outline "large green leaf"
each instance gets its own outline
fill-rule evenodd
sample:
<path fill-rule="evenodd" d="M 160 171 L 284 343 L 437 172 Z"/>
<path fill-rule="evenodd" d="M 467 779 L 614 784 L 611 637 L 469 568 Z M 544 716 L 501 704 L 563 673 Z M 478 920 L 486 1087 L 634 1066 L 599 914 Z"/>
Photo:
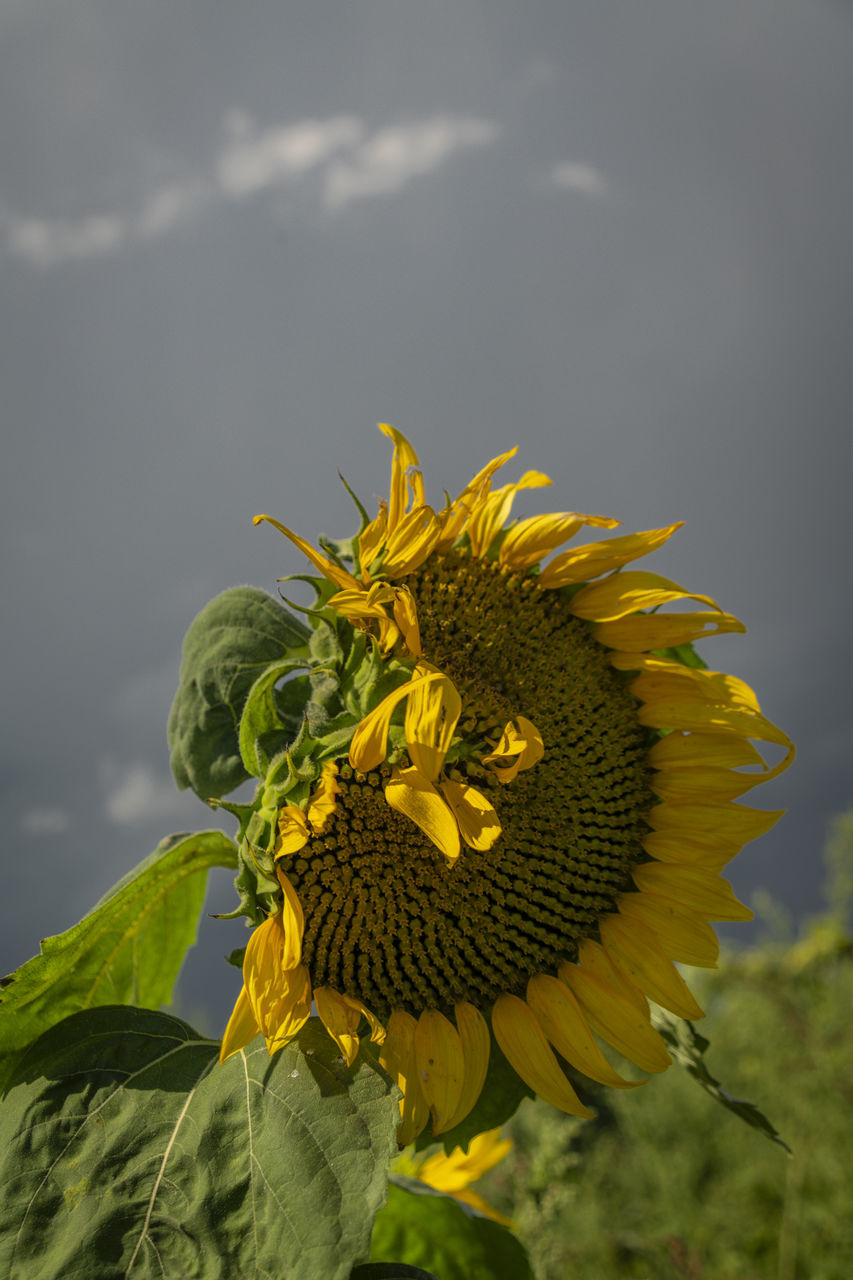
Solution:
<path fill-rule="evenodd" d="M 231 791 L 249 776 L 240 755 L 238 732 L 243 708 L 253 683 L 272 664 L 306 655 L 310 631 L 287 610 L 264 591 L 245 586 L 227 590 L 209 603 L 195 618 L 185 636 L 179 686 L 170 713 L 168 735 L 173 773 L 180 789 L 191 788 L 203 799 L 219 798 Z M 299 726 L 286 697 L 278 706 L 283 721 L 295 732 Z"/>
<path fill-rule="evenodd" d="M 401 1262 L 420 1267 L 444 1280 L 532 1280 L 532 1271 L 524 1248 L 507 1228 L 470 1210 L 452 1197 L 436 1193 L 418 1181 L 393 1176 L 386 1206 L 377 1214 L 372 1235 L 370 1255 L 372 1262 Z"/>
<path fill-rule="evenodd" d="M 317 1018 L 310 1020 L 294 1043 L 270 1060 L 261 1038 L 220 1066 L 215 1064 L 219 1047 L 169 1015 L 128 1008 L 104 1008 L 75 1015 L 47 1033 L 23 1058 L 0 1112 L 0 1274 L 9 1280 L 218 1280 L 343 1280 L 367 1254 L 372 1219 L 385 1194 L 387 1165 L 393 1155 L 398 1093 L 369 1056 L 362 1054 L 349 1070 Z"/>
<path fill-rule="evenodd" d="M 116 885 L 83 920 L 64 933 L 44 940 L 39 954 L 5 979 L 0 1005 L 0 1089 L 4 1085 L 21 1051 L 50 1027 L 72 1013 L 97 1005 L 135 1003 L 154 1008 L 171 1002 L 173 987 L 188 948 L 194 944 L 210 866 L 236 867 L 236 845 L 220 830 L 173 836 L 161 842 L 156 851 Z"/>

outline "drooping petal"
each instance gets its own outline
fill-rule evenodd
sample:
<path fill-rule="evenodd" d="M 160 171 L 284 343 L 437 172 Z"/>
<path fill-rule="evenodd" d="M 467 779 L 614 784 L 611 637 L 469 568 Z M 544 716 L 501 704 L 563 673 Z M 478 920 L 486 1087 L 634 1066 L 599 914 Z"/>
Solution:
<path fill-rule="evenodd" d="M 599 930 L 603 945 L 618 966 L 626 971 L 632 980 L 656 1003 L 683 1018 L 698 1019 L 704 1015 L 675 966 L 662 950 L 652 929 L 638 921 L 608 914 L 599 921 Z"/>
<path fill-rule="evenodd" d="M 423 1094 L 429 1106 L 433 1121 L 432 1130 L 436 1136 L 450 1127 L 449 1122 L 458 1108 L 463 1089 L 465 1066 L 461 1041 L 458 1031 L 448 1019 L 435 1009 L 427 1009 L 421 1013 L 414 1031 L 414 1044 L 418 1076 Z"/>
<path fill-rule="evenodd" d="M 482 764 L 494 764 L 497 777 L 504 784 L 511 782 L 521 770 L 531 768 L 541 760 L 544 754 L 544 746 L 542 737 L 534 724 L 522 715 L 506 724 L 500 740 L 492 752 L 482 757 Z"/>
<path fill-rule="evenodd" d="M 725 921 L 747 921 L 753 919 L 753 912 L 736 898 L 729 882 L 710 871 L 701 868 L 655 863 L 647 863 L 633 868 L 632 877 L 638 888 L 685 906 L 710 920 Z"/>
<path fill-rule="evenodd" d="M 539 580 L 541 587 L 554 588 L 599 577 L 651 552 L 664 543 L 685 522 L 678 522 L 673 525 L 569 549 L 554 558 L 543 570 Z"/>
<path fill-rule="evenodd" d="M 278 834 L 275 845 L 275 858 L 299 852 L 309 840 L 309 833 L 306 815 L 303 810 L 296 806 L 286 805 L 279 811 L 278 822 Z"/>
<path fill-rule="evenodd" d="M 649 1007 L 647 998 L 622 970 L 616 967 L 611 958 L 599 942 L 588 938 L 580 942 L 578 948 L 578 965 L 585 972 L 593 974 L 608 988 L 620 995 L 637 1009 L 645 1021 L 649 1022 Z"/>
<path fill-rule="evenodd" d="M 328 600 L 327 604 L 343 617 L 352 621 L 365 622 L 387 618 L 385 605 L 393 600 L 394 596 L 393 588 L 385 582 L 376 582 L 366 588 L 339 591 Z"/>
<path fill-rule="evenodd" d="M 441 1152 L 426 1158 L 418 1169 L 418 1177 L 436 1189 L 456 1196 L 494 1167 L 507 1155 L 513 1145 L 511 1139 L 500 1139 L 500 1127 L 476 1135 L 471 1140 L 467 1152 L 458 1146 L 448 1156 Z"/>
<path fill-rule="evenodd" d="M 273 1054 L 291 1042 L 297 1035 L 310 1016 L 312 999 L 311 984 L 307 968 L 301 964 L 297 968 L 283 975 L 285 989 L 281 998 L 269 1011 L 266 1020 L 260 1026 L 264 1032 L 269 1054 Z"/>
<path fill-rule="evenodd" d="M 603 622 L 620 619 L 641 609 L 650 608 L 680 599 L 692 599 L 709 605 L 719 612 L 723 612 L 711 597 L 688 591 L 665 577 L 641 571 L 622 571 L 600 582 L 596 582 L 582 588 L 572 598 L 570 606 L 572 614 L 588 621 Z"/>
<path fill-rule="evenodd" d="M 280 864 L 276 868 L 276 874 L 284 895 L 281 919 L 281 928 L 283 935 L 283 941 L 280 964 L 285 971 L 294 968 L 301 962 L 301 950 L 304 931 L 304 913 L 297 893 Z"/>
<path fill-rule="evenodd" d="M 732 614 L 702 611 L 677 614 L 658 613 L 648 614 L 632 614 L 618 620 L 600 623 L 593 627 L 593 636 L 600 643 L 612 649 L 633 652 L 673 647 L 714 635 L 735 632 L 743 633 L 747 628 Z"/>
<path fill-rule="evenodd" d="M 618 525 L 619 521 L 608 517 L 567 512 L 534 516 L 518 521 L 507 532 L 501 544 L 498 562 L 514 571 L 523 571 L 539 561 L 572 537 L 585 525 L 612 528 Z"/>
<path fill-rule="evenodd" d="M 592 1030 L 643 1070 L 654 1073 L 664 1071 L 672 1062 L 661 1036 L 652 1027 L 647 1013 L 643 1014 L 634 1004 L 597 976 L 576 965 L 567 963 L 559 967 L 559 976 L 574 993 Z"/>
<path fill-rule="evenodd" d="M 379 1062 L 404 1094 L 400 1102 L 401 1123 L 398 1128 L 397 1139 L 399 1148 L 407 1146 L 423 1129 L 429 1117 L 429 1108 L 423 1094 L 417 1072 L 414 1042 L 416 1020 L 407 1011 L 393 1010 L 388 1020 L 386 1037 L 379 1054 Z"/>
<path fill-rule="evenodd" d="M 457 822 L 462 839 L 468 847 L 481 851 L 488 851 L 501 834 L 501 826 L 495 809 L 484 795 L 471 785 L 447 779 L 439 779 L 439 786 Z"/>
<path fill-rule="evenodd" d="M 436 781 L 451 743 L 462 707 L 460 696 L 450 678 L 423 663 L 416 668 L 416 677 L 432 674 L 435 678 L 428 683 L 413 681 L 413 687 L 407 703 L 405 719 L 405 737 L 407 749 L 413 765 L 430 782 Z"/>
<path fill-rule="evenodd" d="M 369 576 L 369 570 L 378 556 L 386 539 L 388 524 L 388 507 L 386 502 L 381 501 L 377 516 L 362 532 L 359 538 L 359 558 L 363 577 L 366 581 Z"/>
<path fill-rule="evenodd" d="M 385 789 L 385 797 L 388 804 L 416 824 L 428 837 L 433 844 L 452 862 L 458 857 L 460 850 L 460 833 L 452 811 L 433 784 L 414 767 L 403 769 L 395 766 Z"/>
<path fill-rule="evenodd" d="M 581 1102 L 559 1065 L 534 1012 L 524 1001 L 514 995 L 502 994 L 495 1002 L 492 1013 L 492 1028 L 500 1048 L 518 1075 L 540 1096 L 562 1111 L 583 1118 L 590 1118 L 595 1114 Z"/>
<path fill-rule="evenodd" d="M 466 527 L 471 544 L 472 555 L 479 557 L 485 556 L 495 538 L 505 524 L 510 512 L 515 495 L 521 490 L 534 487 L 550 486 L 552 482 L 548 476 L 538 471 L 528 471 L 515 483 L 503 486 L 483 497 L 476 505 Z"/>
<path fill-rule="evenodd" d="M 394 620 L 402 636 L 405 647 L 411 656 L 419 657 L 421 653 L 421 646 L 417 614 L 416 602 L 409 588 L 404 586 L 394 588 L 394 597 L 393 610 Z"/>
<path fill-rule="evenodd" d="M 337 780 L 338 768 L 336 761 L 327 761 L 322 767 L 320 779 L 309 803 L 307 815 L 309 823 L 315 834 L 319 834 L 324 828 L 329 819 L 335 811 L 340 788 Z"/>
<path fill-rule="evenodd" d="M 252 1008 L 245 985 L 241 990 L 223 1036 L 219 1059 L 220 1064 L 244 1047 L 259 1034 L 260 1029 Z"/>
<path fill-rule="evenodd" d="M 347 1066 L 352 1066 L 359 1052 L 360 1043 L 357 1032 L 361 1016 L 360 1010 L 334 989 L 325 986 L 314 989 L 314 999 L 319 1017 L 344 1056 Z"/>
<path fill-rule="evenodd" d="M 467 1002 L 458 1002 L 454 1009 L 458 1033 L 462 1048 L 464 1071 L 462 1089 L 455 1109 L 444 1126 L 448 1130 L 453 1128 L 467 1116 L 478 1100 L 486 1077 L 490 1054 L 490 1037 L 487 1024 L 483 1016 L 475 1006 Z"/>
<path fill-rule="evenodd" d="M 382 572 L 391 578 L 403 577 L 412 572 L 422 564 L 434 550 L 443 528 L 443 520 L 429 506 L 422 506 L 414 509 L 402 518 L 394 532 L 389 535 L 382 558 Z"/>
<path fill-rule="evenodd" d="M 526 994 L 527 1005 L 533 1010 L 547 1038 L 566 1061 L 591 1079 L 614 1088 L 633 1088 L 638 1082 L 627 1081 L 612 1068 L 597 1045 L 576 999 L 565 983 L 551 976 L 540 974 L 529 979 Z"/>
<path fill-rule="evenodd" d="M 416 676 L 387 695 L 372 711 L 368 713 L 356 728 L 350 743 L 349 760 L 353 768 L 366 772 L 378 767 L 385 758 L 387 751 L 387 738 L 392 716 L 397 705 L 423 684 L 442 678 L 441 673 L 429 672 L 421 676 Z"/>
<path fill-rule="evenodd" d="M 301 550 L 317 570 L 341 589 L 360 590 L 360 585 L 354 576 L 318 552 L 305 540 L 295 534 L 273 517 L 265 514 L 260 514 L 253 517 L 253 524 L 267 522 L 271 524 Z"/>

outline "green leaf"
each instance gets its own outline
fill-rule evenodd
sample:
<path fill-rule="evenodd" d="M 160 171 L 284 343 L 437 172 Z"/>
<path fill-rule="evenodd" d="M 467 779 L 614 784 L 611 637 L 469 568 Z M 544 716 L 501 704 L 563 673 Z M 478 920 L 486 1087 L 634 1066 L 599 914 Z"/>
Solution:
<path fill-rule="evenodd" d="M 695 1030 L 688 1020 L 677 1020 L 662 1012 L 655 1012 L 655 1026 L 667 1044 L 674 1059 L 720 1104 L 735 1114 L 748 1125 L 758 1130 L 791 1154 L 791 1149 L 772 1124 L 756 1105 L 737 1098 L 724 1089 L 711 1074 L 704 1060 L 704 1055 L 709 1046 L 709 1041 Z"/>
<path fill-rule="evenodd" d="M 210 866 L 236 867 L 236 846 L 220 830 L 173 836 L 161 842 L 156 851 L 116 885 L 83 919 L 65 933 L 43 940 L 40 953 L 6 979 L 0 1006 L 0 1090 L 4 1085 L 22 1050 L 50 1027 L 72 1013 L 97 1005 L 137 1003 L 155 1008 L 171 1001 L 173 988 L 188 948 L 194 944 Z"/>
<path fill-rule="evenodd" d="M 172 770 L 179 788 L 192 788 L 203 800 L 227 794 L 248 777 L 239 750 L 238 730 L 243 709 L 253 683 L 271 664 L 304 656 L 310 631 L 270 595 L 253 587 L 232 588 L 216 597 L 195 617 L 185 637 L 179 687 L 170 712 L 168 733 Z"/>
<path fill-rule="evenodd" d="M 392 1175 L 386 1207 L 380 1210 L 375 1220 L 370 1250 L 371 1262 L 405 1262 L 425 1269 L 447 1280 L 533 1280 L 530 1264 L 523 1246 L 506 1227 L 478 1214 L 452 1197 L 435 1192 L 422 1183 Z"/>
<path fill-rule="evenodd" d="M 467 1151 L 471 1139 L 481 1133 L 501 1126 L 514 1114 L 524 1098 L 533 1097 L 533 1091 L 527 1086 L 510 1065 L 492 1035 L 488 1072 L 480 1095 L 474 1107 L 458 1125 L 439 1136 L 448 1155 L 458 1146 Z M 425 1149 L 437 1140 L 425 1129 L 415 1144 L 417 1150 Z"/>
<path fill-rule="evenodd" d="M 239 725 L 238 737 L 240 754 L 245 768 L 249 774 L 261 779 L 265 776 L 272 756 L 286 748 L 292 736 L 279 717 L 275 689 L 276 683 L 297 668 L 307 666 L 306 662 L 297 658 L 285 658 L 267 668 L 254 683 L 246 699 Z"/>
<path fill-rule="evenodd" d="M 297 1041 L 270 1059 L 261 1038 L 219 1067 L 218 1046 L 169 1015 L 126 1008 L 106 1008 L 78 1014 L 48 1032 L 26 1055 L 0 1113 L 0 1182 L 4 1189 L 0 1211 L 0 1274 L 12 1280 L 191 1280 L 344 1280 L 367 1255 L 372 1218 L 385 1194 L 387 1165 L 393 1153 L 398 1095 L 386 1076 L 363 1054 L 348 1070 L 318 1019 L 310 1019 Z"/>
<path fill-rule="evenodd" d="M 436 1276 L 419 1268 L 403 1263 L 368 1263 L 357 1266 L 351 1273 L 350 1280 L 439 1280 Z"/>

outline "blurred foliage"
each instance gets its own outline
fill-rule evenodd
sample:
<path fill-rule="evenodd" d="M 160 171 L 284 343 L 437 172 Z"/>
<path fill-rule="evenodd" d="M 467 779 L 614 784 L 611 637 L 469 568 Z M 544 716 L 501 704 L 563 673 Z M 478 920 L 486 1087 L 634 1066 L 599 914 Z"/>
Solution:
<path fill-rule="evenodd" d="M 805 925 L 798 938 L 780 937 L 778 915 L 758 947 L 725 955 L 716 974 L 690 976 L 709 1017 L 699 1027 L 710 1035 L 709 1066 L 733 1091 L 758 1102 L 794 1151 L 790 1157 L 715 1105 L 684 1072 L 674 1069 L 628 1095 L 604 1090 L 595 1099 L 599 1119 L 585 1123 L 558 1117 L 547 1105 L 526 1100 L 505 1132 L 516 1141 L 511 1156 L 478 1184 L 478 1190 L 515 1221 L 532 1260 L 536 1280 L 628 1280 L 848 1280 L 853 1273 L 853 1218 L 850 1213 L 851 1155 L 853 1148 L 853 950 L 849 918 L 853 895 L 853 816 L 851 812 L 835 824 L 827 850 L 829 913 Z"/>

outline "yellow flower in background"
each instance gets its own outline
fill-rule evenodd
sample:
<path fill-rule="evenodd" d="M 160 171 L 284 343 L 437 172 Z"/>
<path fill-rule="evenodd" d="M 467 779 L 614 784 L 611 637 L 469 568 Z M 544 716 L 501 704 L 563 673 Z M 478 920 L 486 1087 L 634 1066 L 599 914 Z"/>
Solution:
<path fill-rule="evenodd" d="M 414 1156 L 405 1151 L 397 1160 L 394 1167 L 397 1172 L 417 1179 L 436 1190 L 462 1201 L 493 1220 L 512 1227 L 512 1221 L 500 1213 L 470 1186 L 502 1161 L 512 1148 L 512 1140 L 500 1138 L 500 1128 L 496 1128 L 472 1137 L 467 1152 L 458 1146 L 448 1155 L 442 1151 L 426 1156 Z"/>
<path fill-rule="evenodd" d="M 550 483 L 539 471 L 495 489 L 492 479 L 515 451 L 495 459 L 439 511 L 426 505 L 416 454 L 398 431 L 383 427 L 394 443 L 390 497 L 361 532 L 352 573 L 267 516 L 338 589 L 329 602 L 343 620 L 373 636 L 379 652 L 410 675 L 365 716 L 333 770 L 326 769 L 306 808 L 284 806 L 275 854 L 283 898 L 281 913 L 258 927 L 246 952 L 245 986 L 225 1036 L 223 1057 L 263 1030 L 271 1051 L 295 1035 L 314 997 L 318 1012 L 349 1061 L 356 1055 L 359 1020 L 367 1016 L 384 1066 L 403 1089 L 399 1143 L 406 1146 L 431 1120 L 434 1135 L 453 1129 L 475 1105 L 487 1073 L 492 1035 L 513 1068 L 536 1093 L 571 1115 L 591 1115 L 560 1066 L 557 1053 L 588 1079 L 617 1088 L 632 1087 L 602 1053 L 601 1040 L 646 1072 L 662 1072 L 671 1060 L 650 1016 L 649 1000 L 685 1019 L 703 1016 L 675 964 L 715 967 L 719 947 L 710 922 L 751 918 L 720 872 L 745 843 L 770 829 L 779 816 L 737 803 L 749 789 L 778 775 L 794 758 L 789 738 L 764 716 L 751 689 L 735 677 L 685 664 L 677 646 L 744 627 L 711 599 L 654 574 L 627 566 L 667 542 L 679 524 L 563 549 L 586 526 L 610 530 L 616 520 L 566 511 L 508 523 L 516 492 Z M 772 769 L 754 743 L 773 743 L 785 753 Z M 707 607 L 670 611 L 687 600 Z"/>

